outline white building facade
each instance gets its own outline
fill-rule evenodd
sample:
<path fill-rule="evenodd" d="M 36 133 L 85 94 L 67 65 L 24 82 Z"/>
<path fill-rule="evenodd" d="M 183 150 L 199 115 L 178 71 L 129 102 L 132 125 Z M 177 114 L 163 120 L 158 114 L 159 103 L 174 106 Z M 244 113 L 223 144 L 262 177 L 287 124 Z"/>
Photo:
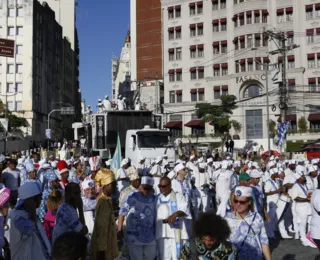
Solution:
<path fill-rule="evenodd" d="M 282 65 L 281 55 L 270 55 L 269 51 L 277 49 L 273 40 L 264 33 L 264 30 L 283 31 L 287 37 L 286 46 L 301 45 L 287 53 L 286 60 L 288 93 L 287 113 L 286 120 L 290 121 L 290 128 L 296 131 L 298 120 L 302 117 L 306 118 L 309 128 L 317 132 L 320 127 L 320 113 L 315 106 L 320 95 L 320 1 L 312 0 L 297 1 L 291 0 L 274 1 L 268 0 L 214 0 L 210 1 L 162 0 L 163 24 L 164 99 L 165 127 L 170 128 L 176 136 L 208 135 L 214 133 L 214 127 L 196 117 L 194 109 L 197 102 L 208 102 L 214 104 L 220 104 L 220 96 L 228 94 L 236 96 L 239 103 L 231 118 L 242 124 L 242 132 L 236 133 L 231 130 L 231 134 L 237 134 L 239 139 L 264 139 L 268 137 L 267 124 L 267 111 L 266 92 L 266 73 L 264 64 L 277 64 L 269 67 L 270 71 Z M 268 77 L 269 89 L 270 119 L 277 122 L 281 112 L 279 108 L 279 86 L 271 81 L 271 76 Z"/>

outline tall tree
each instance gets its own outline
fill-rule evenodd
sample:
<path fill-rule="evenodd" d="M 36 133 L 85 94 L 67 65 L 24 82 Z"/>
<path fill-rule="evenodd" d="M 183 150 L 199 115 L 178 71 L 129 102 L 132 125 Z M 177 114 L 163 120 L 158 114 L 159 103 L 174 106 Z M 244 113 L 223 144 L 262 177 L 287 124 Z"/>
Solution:
<path fill-rule="evenodd" d="M 208 103 L 198 103 L 196 106 L 197 110 L 196 112 L 198 117 L 201 118 L 206 122 L 210 122 L 210 124 L 214 126 L 215 136 L 221 138 L 222 148 L 229 135 L 229 131 L 232 126 L 232 122 L 229 116 L 233 114 L 233 110 L 237 108 L 236 101 L 236 97 L 233 95 L 225 95 L 220 98 L 221 100 L 221 104 L 215 105 Z"/>

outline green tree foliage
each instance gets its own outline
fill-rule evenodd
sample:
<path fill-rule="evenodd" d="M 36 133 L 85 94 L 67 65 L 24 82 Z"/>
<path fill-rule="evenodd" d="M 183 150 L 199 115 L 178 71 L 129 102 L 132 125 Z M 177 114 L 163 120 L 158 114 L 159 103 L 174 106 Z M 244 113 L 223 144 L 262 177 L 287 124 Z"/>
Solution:
<path fill-rule="evenodd" d="M 221 105 L 215 105 L 208 103 L 200 103 L 196 105 L 197 111 L 197 116 L 202 119 L 206 122 L 210 122 L 214 127 L 215 131 L 215 135 L 221 138 L 223 144 L 229 133 L 229 131 L 233 125 L 232 121 L 231 121 L 229 116 L 233 114 L 233 110 L 237 108 L 236 101 L 236 97 L 233 95 L 226 95 L 221 97 Z M 241 124 L 239 123 L 236 127 L 240 125 L 240 131 L 241 129 Z"/>
<path fill-rule="evenodd" d="M 298 125 L 299 131 L 303 133 L 307 131 L 308 127 L 307 122 L 305 118 L 306 117 L 300 117 L 298 121 Z"/>

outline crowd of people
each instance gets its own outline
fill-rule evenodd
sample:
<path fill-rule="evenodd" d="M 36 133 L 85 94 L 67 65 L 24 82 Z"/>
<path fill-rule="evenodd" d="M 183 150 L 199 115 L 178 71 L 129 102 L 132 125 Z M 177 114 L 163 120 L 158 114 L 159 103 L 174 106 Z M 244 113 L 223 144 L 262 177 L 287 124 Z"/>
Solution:
<path fill-rule="evenodd" d="M 1 175 L 0 192 L 0 237 L 1 259 L 102 259 L 109 260 L 118 258 L 136 260 L 242 259 L 246 260 L 271 259 L 269 243 L 279 233 L 283 239 L 300 239 L 303 246 L 320 248 L 320 191 L 318 183 L 320 160 L 287 160 L 273 156 L 264 161 L 258 158 L 235 161 L 228 154 L 221 159 L 207 155 L 182 156 L 171 166 L 165 155 L 157 157 L 150 165 L 146 165 L 146 158 L 140 158 L 138 165 L 132 165 L 129 158 L 122 159 L 120 168 L 114 173 L 110 168 L 112 160 L 101 160 L 99 156 L 71 158 L 67 161 L 53 155 L 42 159 L 37 153 L 29 157 L 15 152 L 12 156 L 0 156 Z"/>

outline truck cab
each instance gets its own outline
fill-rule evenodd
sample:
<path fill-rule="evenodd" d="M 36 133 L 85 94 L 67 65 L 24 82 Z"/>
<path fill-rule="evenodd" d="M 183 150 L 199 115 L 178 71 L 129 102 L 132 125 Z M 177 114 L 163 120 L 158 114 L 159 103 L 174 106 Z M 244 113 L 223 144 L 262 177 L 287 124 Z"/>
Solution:
<path fill-rule="evenodd" d="M 128 130 L 126 134 L 126 142 L 125 151 L 126 157 L 130 158 L 132 165 L 138 164 L 140 157 L 146 157 L 146 165 L 151 165 L 151 161 L 159 156 L 167 156 L 169 164 L 173 167 L 175 160 L 175 150 L 173 145 L 169 143 L 170 132 L 167 130 L 161 130 L 149 127 L 148 125 L 141 129 Z"/>

